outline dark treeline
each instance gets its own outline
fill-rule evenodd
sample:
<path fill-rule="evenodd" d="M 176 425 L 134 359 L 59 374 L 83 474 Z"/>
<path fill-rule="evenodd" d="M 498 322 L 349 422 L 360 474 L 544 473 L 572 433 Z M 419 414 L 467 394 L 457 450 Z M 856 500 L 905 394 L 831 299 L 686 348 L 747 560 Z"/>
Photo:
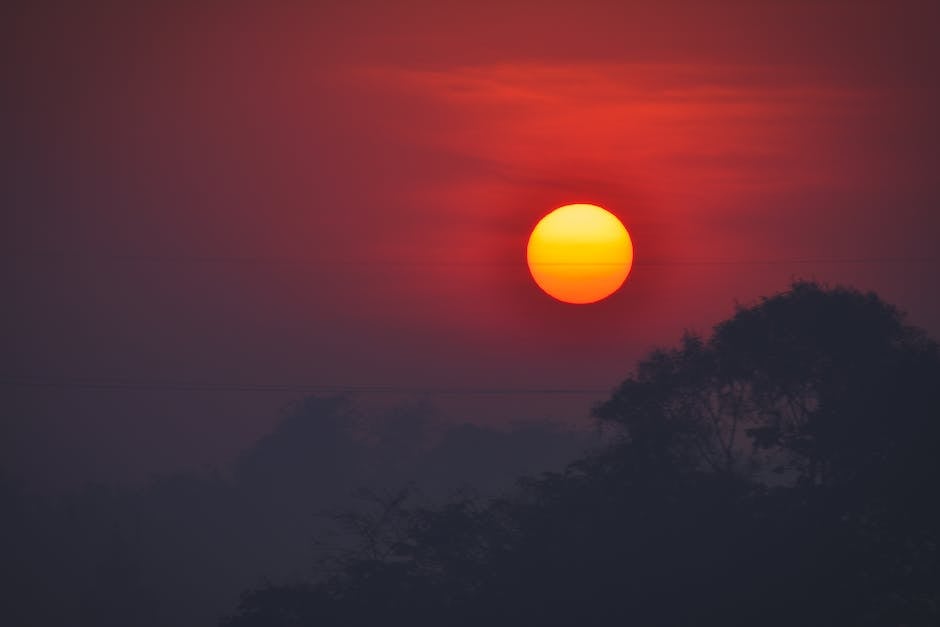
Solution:
<path fill-rule="evenodd" d="M 374 499 L 368 507 L 338 518 L 359 542 L 324 561 L 315 576 L 289 584 L 265 585 L 245 593 L 236 612 L 222 623 L 226 627 L 422 625 L 606 625 L 923 626 L 940 624 L 940 500 L 940 363 L 937 346 L 876 296 L 800 282 L 786 292 L 737 311 L 707 339 L 688 334 L 678 348 L 653 352 L 594 414 L 599 422 L 617 429 L 616 441 L 558 471 L 520 479 L 517 491 L 494 499 L 463 495 L 435 507 L 409 502 L 407 489 Z"/>
<path fill-rule="evenodd" d="M 166 476 L 134 489 L 95 485 L 64 498 L 40 498 L 0 475 L 1 621 L 10 625 L 291 627 L 333 625 L 768 625 L 940 625 L 940 500 L 940 360 L 937 345 L 876 296 L 800 282 L 785 292 L 738 311 L 706 338 L 688 334 L 675 349 L 653 351 L 593 414 L 607 440 L 536 426 L 503 432 L 469 425 L 443 428 L 418 407 L 375 413 L 343 398 L 307 398 L 288 409 L 277 429 L 250 448 L 225 472 Z"/>
<path fill-rule="evenodd" d="M 497 494 L 518 476 L 563 466 L 596 440 L 590 433 L 574 433 L 546 425 L 532 424 L 505 431 L 470 425 L 442 425 L 431 409 L 421 405 L 365 410 L 360 402 L 344 398 L 308 398 L 287 409 L 276 430 L 245 451 L 229 470 L 164 476 L 136 488 L 95 485 L 64 497 L 44 497 L 0 476 L 0 624 L 21 627 L 85 626 L 92 627 L 191 627 L 213 625 L 234 608 L 242 591 L 266 582 L 283 582 L 318 577 L 323 557 L 354 546 L 346 523 L 335 514 L 367 506 L 407 486 L 412 499 L 425 504 L 444 502 L 452 492 Z"/>

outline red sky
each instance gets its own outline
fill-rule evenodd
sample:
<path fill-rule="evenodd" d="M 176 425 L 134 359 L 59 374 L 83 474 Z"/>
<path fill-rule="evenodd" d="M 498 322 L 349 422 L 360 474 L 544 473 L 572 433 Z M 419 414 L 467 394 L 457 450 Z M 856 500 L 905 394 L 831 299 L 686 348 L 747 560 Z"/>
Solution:
<path fill-rule="evenodd" d="M 9 296 L 2 327 L 5 375 L 38 377 L 429 388 L 611 388 L 653 345 L 673 343 L 687 327 L 704 332 L 742 303 L 782 290 L 796 276 L 872 289 L 909 312 L 911 320 L 940 336 L 940 302 L 935 285 L 940 264 L 940 141 L 939 18 L 936 2 L 718 1 L 712 2 L 366 2 L 167 4 L 145 10 L 131 3 L 25 4 L 2 17 L 4 104 L 4 292 Z M 289 394 L 4 388 L 8 455 L 41 466 L 53 455 L 106 477 L 223 459 L 269 428 Z M 528 229 L 551 208 L 577 200 L 600 203 L 621 217 L 634 238 L 637 265 L 621 292 L 594 306 L 560 305 L 536 290 L 524 265 Z M 523 396 L 431 396 L 450 418 L 495 423 L 544 417 L 579 421 L 597 396 Z"/>

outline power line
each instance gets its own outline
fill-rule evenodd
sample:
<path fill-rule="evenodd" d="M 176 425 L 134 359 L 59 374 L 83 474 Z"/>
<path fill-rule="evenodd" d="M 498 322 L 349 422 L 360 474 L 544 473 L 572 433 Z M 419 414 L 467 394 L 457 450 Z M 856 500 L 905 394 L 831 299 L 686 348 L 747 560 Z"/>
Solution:
<path fill-rule="evenodd" d="M 12 387 L 99 390 L 125 390 L 148 391 L 275 393 L 368 394 L 400 394 L 444 396 L 553 395 L 585 396 L 590 395 L 609 394 L 612 390 L 597 388 L 518 388 L 496 387 L 445 387 L 374 385 L 323 385 L 284 383 L 248 383 L 152 380 L 142 379 L 105 379 L 10 375 L 0 376 L 0 386 Z"/>

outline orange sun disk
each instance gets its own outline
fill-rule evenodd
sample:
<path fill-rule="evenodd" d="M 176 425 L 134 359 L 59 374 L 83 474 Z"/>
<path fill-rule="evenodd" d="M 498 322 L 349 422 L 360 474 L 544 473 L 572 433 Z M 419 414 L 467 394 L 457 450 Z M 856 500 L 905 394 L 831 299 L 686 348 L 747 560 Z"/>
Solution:
<path fill-rule="evenodd" d="M 633 245 L 627 230 L 616 216 L 601 207 L 590 204 L 571 204 L 560 207 L 543 217 L 534 228 L 529 238 L 527 248 L 527 260 L 530 272 L 537 285 L 549 295 L 563 302 L 575 304 L 588 304 L 604 299 L 618 290 L 629 274 L 633 261 Z"/>

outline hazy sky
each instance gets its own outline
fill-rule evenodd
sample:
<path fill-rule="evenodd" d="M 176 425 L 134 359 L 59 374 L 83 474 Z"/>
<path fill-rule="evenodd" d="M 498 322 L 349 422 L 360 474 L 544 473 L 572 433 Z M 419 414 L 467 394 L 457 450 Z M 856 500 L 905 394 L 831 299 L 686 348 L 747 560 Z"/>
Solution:
<path fill-rule="evenodd" d="M 335 388 L 387 386 L 430 397 L 451 418 L 493 423 L 532 418 L 581 419 L 599 395 L 548 396 L 539 394 L 443 395 L 426 390 L 610 389 L 652 345 L 673 343 L 686 327 L 705 332 L 740 303 L 781 290 L 796 276 L 872 289 L 909 312 L 911 321 L 939 335 L 940 111 L 938 3 L 724 0 L 713 2 L 541 2 L 25 3 L 2 14 L 3 304 L 2 325 L 3 385 L 3 455 L 11 466 L 53 476 L 122 478 L 149 471 L 219 462 L 271 427 L 280 406 L 300 392 L 85 389 L 85 383 L 128 381 L 134 386 L 176 382 L 309 385 Z M 578 201 L 597 202 L 620 216 L 635 240 L 636 266 L 621 292 L 595 306 L 565 306 L 537 291 L 524 264 L 525 239 L 536 221 L 555 206 Z M 25 388 L 18 376 L 54 385 Z"/>

